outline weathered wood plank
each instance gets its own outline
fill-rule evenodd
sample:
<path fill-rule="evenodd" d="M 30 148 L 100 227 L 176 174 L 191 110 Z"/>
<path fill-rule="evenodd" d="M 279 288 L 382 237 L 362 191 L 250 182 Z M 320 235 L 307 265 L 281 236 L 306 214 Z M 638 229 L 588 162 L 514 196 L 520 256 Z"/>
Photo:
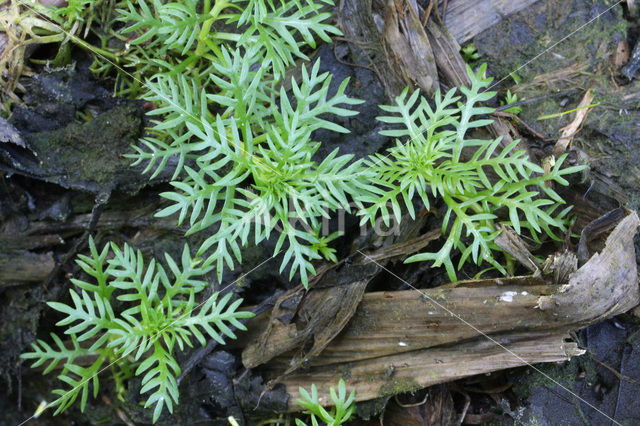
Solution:
<path fill-rule="evenodd" d="M 602 253 L 594 255 L 589 262 L 573 274 L 568 284 L 549 285 L 542 278 L 520 277 L 459 282 L 455 285 L 423 290 L 422 294 L 412 290 L 407 291 L 366 293 L 347 327 L 310 364 L 314 366 L 351 362 L 459 342 L 475 337 L 481 332 L 489 334 L 575 328 L 607 317 L 612 309 L 623 312 L 634 307 L 640 298 L 635 278 L 637 274 L 632 241 L 638 217 L 633 213 L 624 220 L 609 237 L 609 241 L 615 241 Z M 308 303 L 319 304 L 324 292 L 307 294 Z M 282 348 L 288 338 L 285 332 L 277 345 Z"/>
<path fill-rule="evenodd" d="M 604 249 L 571 275 L 566 284 L 547 284 L 542 278 L 522 277 L 461 282 L 429 290 L 389 292 L 368 293 L 343 331 L 314 359 L 308 361 L 309 369 L 278 380 L 286 384 L 294 402 L 300 385 L 313 383 L 335 385 L 342 376 L 356 389 L 358 400 L 366 400 L 398 388 L 395 384 L 398 365 L 403 368 L 401 378 L 411 379 L 411 386 L 425 386 L 469 375 L 535 362 L 566 359 L 578 353 L 575 346 L 568 347 L 564 340 L 568 332 L 630 310 L 640 302 L 638 275 L 633 240 L 640 220 L 635 212 L 630 212 L 608 236 Z M 280 377 L 290 363 L 292 352 L 282 354 L 265 365 L 274 377 Z M 256 318 L 248 327 L 265 330 L 265 318 Z M 312 299 L 323 295 L 312 291 L 307 294 L 305 303 L 320 303 Z M 395 374 L 385 376 L 390 365 L 396 369 Z M 279 347 L 288 348 L 284 333 Z M 255 330 L 246 337 L 255 340 Z"/>
<path fill-rule="evenodd" d="M 583 353 L 575 343 L 564 341 L 569 337 L 565 332 L 522 336 L 520 341 L 510 341 L 506 338 L 497 338 L 501 347 L 485 339 L 470 343 L 461 344 L 446 348 L 432 348 L 367 360 L 349 364 L 342 364 L 337 368 L 317 367 L 288 377 L 280 382 L 284 384 L 290 396 L 288 407 L 290 411 L 300 411 L 296 401 L 300 398 L 299 387 L 309 389 L 313 383 L 318 387 L 320 403 L 330 404 L 329 387 L 336 387 L 340 378 L 344 377 L 348 390 L 356 390 L 356 400 L 361 401 L 407 392 L 469 376 L 529 364 L 564 361 L 573 356 Z"/>
<path fill-rule="evenodd" d="M 445 26 L 459 43 L 464 43 L 483 31 L 500 22 L 504 17 L 521 10 L 533 4 L 539 0 L 450 0 L 448 3 L 445 18 Z"/>
<path fill-rule="evenodd" d="M 0 287 L 4 285 L 16 283 L 36 282 L 41 281 L 47 277 L 55 265 L 51 254 L 38 254 L 26 251 L 15 251 L 8 253 L 0 253 Z"/>

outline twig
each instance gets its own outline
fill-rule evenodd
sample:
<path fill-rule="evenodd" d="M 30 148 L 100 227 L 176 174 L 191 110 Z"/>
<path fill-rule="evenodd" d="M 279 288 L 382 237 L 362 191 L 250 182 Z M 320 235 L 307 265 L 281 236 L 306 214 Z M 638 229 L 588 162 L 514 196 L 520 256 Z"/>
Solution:
<path fill-rule="evenodd" d="M 546 138 L 530 126 L 519 117 L 512 113 L 501 111 L 496 110 L 492 115 L 499 117 L 503 117 L 510 118 L 516 121 L 517 123 L 522 125 L 530 134 L 539 139 L 545 141 L 554 140 Z"/>
<path fill-rule="evenodd" d="M 530 99 L 518 101 L 511 104 L 504 105 L 497 108 L 496 111 L 501 111 L 517 106 L 525 105 L 531 103 L 546 99 L 552 97 L 563 96 L 575 92 L 579 90 L 578 88 L 575 88 L 555 93 L 551 93 L 535 97 Z"/>
<path fill-rule="evenodd" d="M 50 273 L 43 285 L 46 290 L 53 280 L 57 275 L 61 268 L 69 262 L 71 258 L 75 256 L 78 252 L 84 248 L 90 235 L 94 230 L 105 207 L 111 196 L 111 192 L 107 191 L 97 195 L 92 210 L 90 220 L 82 236 L 78 239 L 76 243 L 63 257 Z"/>
<path fill-rule="evenodd" d="M 448 0 L 444 0 L 442 10 L 442 11 L 441 19 L 443 26 L 446 20 L 446 16 L 448 4 Z"/>
<path fill-rule="evenodd" d="M 425 26 L 431 14 L 434 2 L 434 0 L 430 0 L 428 5 L 422 16 L 421 23 L 423 27 Z"/>
<path fill-rule="evenodd" d="M 408 408 L 417 407 L 422 405 L 425 404 L 428 398 L 429 394 L 430 393 L 426 392 L 424 397 L 421 401 L 413 403 L 402 403 L 398 398 L 398 394 L 394 395 L 394 399 L 397 405 L 402 408 Z"/>
<path fill-rule="evenodd" d="M 598 359 L 590 352 L 589 353 L 589 354 L 592 360 L 593 360 L 600 365 L 608 370 L 613 374 L 620 380 L 623 380 L 632 384 L 639 385 L 640 385 L 640 381 L 638 381 L 627 376 L 622 374 L 612 367 L 603 362 Z"/>
<path fill-rule="evenodd" d="M 334 44 L 333 49 L 334 56 L 337 61 L 342 64 L 347 66 L 363 68 L 372 72 L 376 75 L 382 86 L 384 84 L 383 79 L 379 72 L 373 63 L 373 61 L 370 62 L 370 65 L 363 65 L 351 62 L 345 61 L 339 58 L 336 51 L 337 45 L 338 44 Z M 349 42 L 351 41 L 346 41 Z"/>
<path fill-rule="evenodd" d="M 471 403 L 471 399 L 468 393 L 464 392 L 463 394 L 465 398 L 465 402 L 464 406 L 457 423 L 458 425 L 462 425 L 464 421 Z"/>

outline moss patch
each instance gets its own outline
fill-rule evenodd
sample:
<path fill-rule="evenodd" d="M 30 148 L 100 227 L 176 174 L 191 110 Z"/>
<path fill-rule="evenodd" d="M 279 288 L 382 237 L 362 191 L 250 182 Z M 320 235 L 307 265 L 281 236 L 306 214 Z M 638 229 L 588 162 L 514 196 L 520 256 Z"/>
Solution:
<path fill-rule="evenodd" d="M 550 377 L 568 389 L 573 389 L 580 373 L 585 372 L 583 380 L 589 383 L 596 383 L 599 379 L 595 364 L 587 357 L 574 357 L 569 361 L 561 364 L 548 363 L 535 366 L 540 372 L 530 369 L 531 375 L 522 375 L 519 381 L 513 385 L 513 392 L 520 397 L 527 398 L 534 392 L 536 388 L 544 387 L 548 389 L 553 389 L 558 385 L 546 377 Z"/>
<path fill-rule="evenodd" d="M 378 397 L 383 397 L 390 396 L 403 393 L 413 392 L 422 388 L 422 386 L 415 379 L 403 377 L 404 378 L 392 378 L 388 380 L 385 384 L 381 386 L 378 392 Z"/>
<path fill-rule="evenodd" d="M 137 140 L 143 131 L 141 109 L 133 105 L 118 106 L 83 124 L 73 123 L 59 130 L 39 132 L 28 136 L 27 145 L 40 161 L 40 166 L 46 175 L 67 186 L 97 192 L 109 188 L 114 188 L 122 179 L 122 172 L 129 168 L 131 161 L 123 156 Z"/>

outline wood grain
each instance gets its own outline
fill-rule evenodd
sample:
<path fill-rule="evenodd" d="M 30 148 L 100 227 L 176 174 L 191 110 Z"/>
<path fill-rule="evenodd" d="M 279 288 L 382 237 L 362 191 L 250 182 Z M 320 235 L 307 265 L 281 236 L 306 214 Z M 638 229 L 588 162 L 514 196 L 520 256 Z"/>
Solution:
<path fill-rule="evenodd" d="M 445 16 L 445 26 L 459 43 L 465 43 L 483 31 L 500 22 L 504 17 L 521 10 L 537 2 L 538 0 L 449 0 Z"/>
<path fill-rule="evenodd" d="M 351 389 L 355 389 L 359 401 L 413 389 L 481 373 L 533 363 L 564 360 L 581 353 L 576 345 L 565 341 L 569 332 L 630 310 L 640 302 L 637 267 L 633 240 L 640 220 L 635 212 L 629 212 L 607 237 L 604 248 L 570 276 L 567 283 L 554 284 L 551 277 L 519 277 L 458 282 L 433 289 L 366 293 L 348 324 L 316 357 L 305 362 L 308 368 L 282 378 L 295 355 L 295 350 L 280 354 L 263 365 L 269 376 L 284 384 L 292 402 L 289 408 L 295 410 L 299 387 L 315 383 L 324 397 L 328 397 L 327 389 L 343 377 Z M 250 341 L 264 331 L 267 321 L 257 317 L 247 325 L 252 330 L 244 337 Z M 287 341 L 295 338 L 281 332 L 278 347 L 289 348 Z"/>

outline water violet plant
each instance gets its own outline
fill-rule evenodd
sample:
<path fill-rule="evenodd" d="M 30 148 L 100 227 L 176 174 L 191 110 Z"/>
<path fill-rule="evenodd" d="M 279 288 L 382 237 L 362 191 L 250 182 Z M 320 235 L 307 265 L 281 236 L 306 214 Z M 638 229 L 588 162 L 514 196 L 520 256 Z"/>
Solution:
<path fill-rule="evenodd" d="M 330 242 L 338 236 L 322 234 L 322 221 L 338 210 L 353 212 L 364 222 L 402 220 L 404 212 L 415 219 L 417 202 L 426 208 L 444 202 L 443 245 L 435 251 L 413 255 L 407 261 L 432 261 L 434 266 L 444 266 L 451 280 L 466 262 L 487 262 L 504 272 L 494 240 L 500 223 L 509 224 L 519 233 L 525 230 L 536 240 L 542 233 L 552 238 L 566 230 L 569 210 L 549 183 L 567 184 L 565 177 L 583 166 L 562 168 L 566 155 L 556 159 L 555 165 L 547 174 L 513 143 L 501 147 L 501 139 L 477 139 L 473 131 L 490 123 L 487 116 L 494 110 L 482 104 L 493 97 L 483 65 L 475 74 L 469 67 L 470 86 L 435 94 L 431 102 L 417 91 L 400 93 L 393 105 L 381 106 L 381 121 L 394 126 L 382 133 L 394 139 L 389 150 L 360 159 L 334 151 L 318 159 L 317 130 L 349 133 L 334 117 L 353 117 L 362 101 L 349 97 L 350 81 L 344 80 L 330 93 L 331 74 L 320 71 L 320 61 L 307 65 L 308 53 L 317 47 L 317 40 L 328 42 L 341 32 L 328 22 L 330 0 L 227 0 L 219 1 L 107 0 L 101 7 L 113 28 L 105 32 L 121 41 L 120 51 L 96 58 L 95 72 L 107 73 L 117 64 L 119 94 L 140 95 L 154 107 L 148 114 L 153 120 L 144 138 L 127 155 L 153 177 L 168 167 L 174 167 L 169 189 L 161 194 L 168 202 L 157 216 L 177 216 L 177 223 L 188 223 L 188 235 L 199 233 L 205 237 L 193 256 L 186 245 L 180 263 L 165 255 L 164 263 L 146 260 L 131 247 L 108 244 L 100 252 L 90 240 L 90 255 L 79 255 L 77 264 L 91 279 L 72 278 L 71 303 L 49 302 L 50 307 L 66 316 L 57 324 L 66 328 L 71 348 L 53 333 L 54 346 L 40 340 L 22 357 L 50 372 L 61 364 L 60 381 L 68 386 L 54 391 L 58 414 L 79 398 L 83 410 L 90 392 L 96 397 L 99 387 L 98 372 L 113 362 L 117 390 L 132 376 L 142 376 L 142 392 L 156 422 L 165 407 L 171 412 L 179 397 L 176 378 L 180 370 L 173 353 L 197 342 L 204 345 L 209 338 L 224 343 L 223 336 L 236 337 L 230 326 L 243 329 L 239 320 L 251 314 L 238 310 L 241 302 L 215 293 L 200 305 L 195 301 L 208 284 L 203 276 L 213 270 L 220 281 L 224 270 L 242 262 L 242 248 L 277 236 L 274 254 L 283 253 L 280 269 L 306 286 L 315 271 L 313 260 L 338 260 Z M 79 13 L 81 2 L 72 2 L 53 16 L 55 22 L 67 22 L 67 13 Z M 305 403 L 312 413 L 313 391 Z M 101 50 L 114 49 L 102 40 Z"/>

